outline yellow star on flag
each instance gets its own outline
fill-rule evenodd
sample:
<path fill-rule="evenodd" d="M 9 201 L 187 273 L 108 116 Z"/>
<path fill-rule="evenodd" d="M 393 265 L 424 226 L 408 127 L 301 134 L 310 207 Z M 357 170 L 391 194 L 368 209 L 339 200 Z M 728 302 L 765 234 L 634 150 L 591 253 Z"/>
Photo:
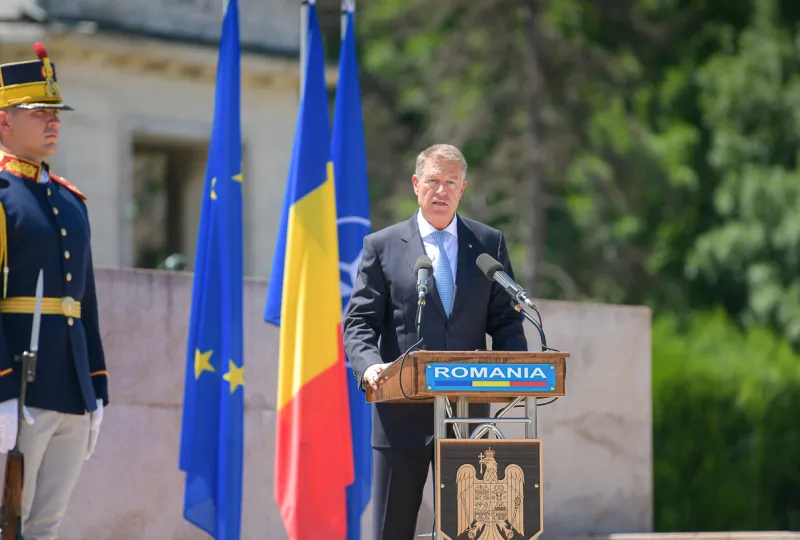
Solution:
<path fill-rule="evenodd" d="M 238 173 L 232 177 L 233 180 L 242 183 L 243 181 L 243 175 L 242 173 Z"/>
<path fill-rule="evenodd" d="M 244 386 L 245 383 L 244 378 L 244 367 L 237 367 L 233 360 L 229 360 L 229 371 L 223 375 L 223 379 L 230 383 L 230 390 L 232 394 L 238 386 Z"/>
<path fill-rule="evenodd" d="M 214 350 L 210 350 L 206 352 L 202 352 L 198 349 L 196 349 L 195 354 L 194 366 L 195 376 L 197 380 L 203 372 L 206 371 L 215 372 L 214 367 L 210 364 L 210 359 Z"/>

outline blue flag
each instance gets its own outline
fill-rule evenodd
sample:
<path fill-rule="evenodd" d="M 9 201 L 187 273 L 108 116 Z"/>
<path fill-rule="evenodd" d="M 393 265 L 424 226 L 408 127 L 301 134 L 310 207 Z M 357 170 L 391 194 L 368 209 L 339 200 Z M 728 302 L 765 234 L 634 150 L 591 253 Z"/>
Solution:
<path fill-rule="evenodd" d="M 198 236 L 187 350 L 179 468 L 186 472 L 184 503 L 184 518 L 218 540 L 239 540 L 240 534 L 242 489 L 244 413 L 242 196 L 240 95 L 240 50 L 237 0 L 229 0 L 223 21 L 215 93 L 214 113 Z"/>
<path fill-rule="evenodd" d="M 364 237 L 370 232 L 370 220 L 366 155 L 356 48 L 356 41 L 353 9 L 348 9 L 345 34 L 341 47 L 339 66 L 339 77 L 335 105 L 332 147 L 336 193 L 337 217 L 342 305 L 346 311 L 359 266 Z M 350 372 L 350 365 L 348 360 L 345 376 L 348 384 L 354 468 L 354 482 L 346 490 L 348 527 L 347 540 L 359 540 L 361 536 L 361 517 L 371 497 L 372 469 L 371 424 L 371 407 L 365 400 L 365 394 L 358 387 Z"/>

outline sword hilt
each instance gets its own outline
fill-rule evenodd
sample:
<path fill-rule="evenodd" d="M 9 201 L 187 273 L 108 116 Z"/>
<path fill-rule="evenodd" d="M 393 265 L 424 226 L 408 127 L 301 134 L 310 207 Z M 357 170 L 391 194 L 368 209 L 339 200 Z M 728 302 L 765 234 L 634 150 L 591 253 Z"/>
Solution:
<path fill-rule="evenodd" d="M 37 352 L 26 351 L 21 355 L 15 355 L 15 361 L 22 363 L 22 372 L 25 382 L 30 383 L 34 382 L 36 375 L 36 368 L 38 356 Z"/>
<path fill-rule="evenodd" d="M 27 383 L 33 383 L 36 377 L 36 372 L 38 357 L 38 352 L 26 352 L 23 356 L 23 373 L 25 374 Z"/>

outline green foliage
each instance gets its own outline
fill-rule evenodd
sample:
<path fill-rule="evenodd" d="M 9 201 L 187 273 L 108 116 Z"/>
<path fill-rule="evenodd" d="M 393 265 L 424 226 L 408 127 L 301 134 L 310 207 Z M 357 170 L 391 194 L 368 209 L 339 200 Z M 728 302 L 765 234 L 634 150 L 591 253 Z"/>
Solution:
<path fill-rule="evenodd" d="M 653 386 L 655 529 L 659 531 L 796 530 L 800 527 L 800 460 L 797 456 L 800 440 L 800 358 L 784 339 L 767 329 L 755 328 L 745 333 L 719 309 L 712 313 L 695 315 L 686 324 L 669 315 L 656 317 L 653 330 Z"/>
<path fill-rule="evenodd" d="M 575 83 L 581 88 L 581 105 L 569 111 L 584 129 L 572 158 L 563 172 L 566 182 L 551 183 L 551 193 L 567 202 L 547 215 L 552 226 L 565 230 L 580 249 L 549 248 L 548 253 L 591 298 L 620 303 L 643 303 L 675 312 L 721 304 L 744 325 L 770 325 L 800 347 L 800 204 L 800 112 L 800 40 L 797 3 L 771 1 L 722 3 L 714 0 L 654 0 L 629 2 L 630 16 L 624 20 L 612 11 L 592 9 L 580 0 L 549 3 L 551 27 L 562 39 L 596 55 L 598 74 Z M 563 243 L 563 231 L 548 241 Z M 558 288 L 547 288 L 548 293 L 558 295 Z M 627 31 L 613 31 L 622 24 Z"/>
<path fill-rule="evenodd" d="M 577 145 L 562 173 L 567 182 L 550 182 L 550 193 L 567 203 L 548 212 L 549 230 L 567 229 L 577 249 L 550 248 L 547 254 L 566 270 L 588 297 L 615 303 L 645 303 L 655 308 L 680 311 L 690 307 L 714 304 L 736 305 L 744 293 L 721 283 L 710 289 L 707 274 L 686 275 L 686 256 L 698 237 L 714 223 L 715 215 L 705 211 L 713 194 L 714 180 L 704 162 L 708 138 L 699 120 L 695 72 L 715 49 L 707 47 L 722 25 L 735 30 L 740 23 L 738 10 L 711 6 L 712 2 L 650 1 L 622 2 L 618 9 L 627 4 L 626 17 L 614 10 L 592 9 L 580 0 L 570 2 L 583 7 L 579 18 L 550 17 L 556 36 L 593 55 L 594 72 L 586 77 L 572 77 L 568 84 L 579 89 L 581 98 L 567 113 L 574 118 Z M 561 2 L 549 3 L 551 14 L 565 9 Z M 545 293 L 558 295 L 558 288 L 545 287 Z M 551 231 L 548 245 L 556 241 Z"/>
<path fill-rule="evenodd" d="M 752 24 L 737 37 L 727 36 L 720 44 L 720 52 L 706 63 L 698 74 L 698 81 L 702 89 L 699 99 L 712 142 L 708 158 L 720 180 L 713 197 L 714 208 L 720 218 L 717 224 L 699 237 L 689 257 L 687 269 L 690 277 L 701 274 L 713 280 L 726 271 L 748 291 L 749 300 L 744 320 L 775 323 L 792 341 L 800 342 L 800 275 L 796 270 L 800 265 L 800 171 L 797 158 L 800 145 L 800 43 L 793 31 L 783 26 L 774 1 L 761 1 L 757 5 Z"/>

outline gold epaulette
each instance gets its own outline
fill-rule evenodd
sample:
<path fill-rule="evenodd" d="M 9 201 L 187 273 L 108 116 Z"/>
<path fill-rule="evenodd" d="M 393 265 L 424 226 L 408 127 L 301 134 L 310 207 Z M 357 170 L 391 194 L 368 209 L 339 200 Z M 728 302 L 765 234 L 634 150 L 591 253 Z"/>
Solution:
<path fill-rule="evenodd" d="M 0 202 L 0 261 L 2 261 L 3 267 L 3 285 L 2 298 L 6 298 L 8 274 L 9 270 L 8 265 L 8 250 L 7 233 L 6 214 L 2 202 Z"/>
<path fill-rule="evenodd" d="M 62 177 L 56 175 L 51 173 L 49 176 L 54 181 L 58 183 L 68 189 L 74 193 L 84 201 L 88 198 L 75 186 Z"/>

